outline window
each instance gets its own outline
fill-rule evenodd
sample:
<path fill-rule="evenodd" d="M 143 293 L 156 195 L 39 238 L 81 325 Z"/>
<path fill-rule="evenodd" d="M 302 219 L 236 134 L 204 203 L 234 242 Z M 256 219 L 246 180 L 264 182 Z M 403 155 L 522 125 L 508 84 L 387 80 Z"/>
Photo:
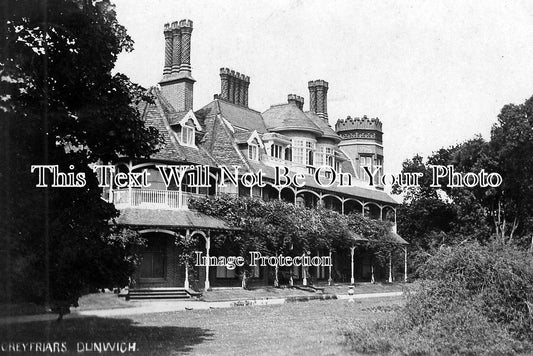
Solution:
<path fill-rule="evenodd" d="M 305 150 L 306 154 L 306 170 L 308 174 L 313 174 L 315 173 L 314 162 L 315 148 L 315 144 L 314 142 L 306 141 L 306 146 Z"/>
<path fill-rule="evenodd" d="M 311 150 L 307 150 L 306 160 L 306 164 L 310 166 L 313 166 L 314 162 L 314 152 Z"/>
<path fill-rule="evenodd" d="M 248 158 L 252 160 L 258 161 L 259 159 L 259 149 L 257 145 L 253 144 L 249 144 L 248 149 Z"/>
<path fill-rule="evenodd" d="M 317 166 L 318 167 L 322 166 L 325 164 L 324 161 L 324 147 L 322 146 L 318 146 L 317 149 L 316 158 L 315 162 Z"/>
<path fill-rule="evenodd" d="M 313 166 L 314 162 L 314 156 L 315 144 L 311 142 L 307 141 L 306 142 L 306 164 L 312 166 Z"/>
<path fill-rule="evenodd" d="M 195 128 L 187 125 L 183 125 L 181 129 L 181 143 L 184 145 L 190 146 L 194 146 L 195 144 Z"/>
<path fill-rule="evenodd" d="M 279 145 L 273 144 L 271 147 L 271 157 L 278 158 L 282 159 L 282 147 Z"/>
<path fill-rule="evenodd" d="M 334 152 L 333 148 L 329 147 L 326 147 L 325 152 L 325 157 L 326 165 L 333 168 L 334 166 Z"/>
<path fill-rule="evenodd" d="M 293 141 L 293 145 L 292 154 L 293 162 L 301 164 L 305 163 L 304 142 L 303 140 L 298 140 L 294 139 Z"/>
<path fill-rule="evenodd" d="M 377 158 L 375 161 L 375 168 L 379 168 L 378 169 L 376 180 L 380 181 L 383 173 L 383 159 L 381 158 Z"/>
<path fill-rule="evenodd" d="M 368 167 L 368 171 L 372 172 L 372 157 L 370 156 L 360 156 L 359 161 L 359 165 L 360 169 L 359 170 L 359 178 L 363 180 L 367 180 L 369 179 L 368 175 L 364 169 L 364 167 Z"/>
<path fill-rule="evenodd" d="M 337 161 L 335 163 L 335 169 L 337 173 L 341 173 L 342 169 L 342 167 L 341 162 Z"/>
<path fill-rule="evenodd" d="M 285 150 L 285 160 L 288 161 L 292 161 L 292 149 L 291 147 L 287 147 Z"/>

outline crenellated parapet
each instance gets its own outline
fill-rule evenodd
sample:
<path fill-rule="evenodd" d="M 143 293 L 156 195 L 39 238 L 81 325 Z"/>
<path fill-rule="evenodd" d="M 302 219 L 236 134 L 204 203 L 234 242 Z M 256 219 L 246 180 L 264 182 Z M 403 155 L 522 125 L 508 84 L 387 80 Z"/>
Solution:
<path fill-rule="evenodd" d="M 335 125 L 335 129 L 336 131 L 342 139 L 361 139 L 374 140 L 380 143 L 382 142 L 382 122 L 377 118 L 368 118 L 366 115 L 361 118 L 357 117 L 353 118 L 349 116 L 345 119 L 339 119 Z"/>
<path fill-rule="evenodd" d="M 335 128 L 337 132 L 341 131 L 358 130 L 371 130 L 382 131 L 382 124 L 379 118 L 368 118 L 366 115 L 361 118 L 357 117 L 353 118 L 349 116 L 345 119 L 339 119 L 336 124 Z"/>

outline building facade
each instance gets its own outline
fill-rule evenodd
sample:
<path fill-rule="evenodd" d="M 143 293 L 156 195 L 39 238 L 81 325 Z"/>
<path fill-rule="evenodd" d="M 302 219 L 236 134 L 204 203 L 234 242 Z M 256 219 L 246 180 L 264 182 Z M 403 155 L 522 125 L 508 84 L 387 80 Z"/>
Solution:
<path fill-rule="evenodd" d="M 199 247 L 207 256 L 213 252 L 210 242 L 210 235 L 233 229 L 224 222 L 188 209 L 188 202 L 191 197 L 227 194 L 256 197 L 266 200 L 279 199 L 301 206 L 314 208 L 321 206 L 347 214 L 355 211 L 375 219 L 389 219 L 395 223 L 397 202 L 379 187 L 369 187 L 364 168 L 377 169 L 381 175 L 384 160 L 381 122 L 377 119 L 353 118 L 338 121 L 334 130 L 329 125 L 327 107 L 328 82 L 321 80 L 309 80 L 309 109 L 305 111 L 304 98 L 295 94 L 289 94 L 285 103 L 272 106 L 261 112 L 248 107 L 249 90 L 252 82 L 249 76 L 227 68 L 219 69 L 220 91 L 212 101 L 195 110 L 193 106 L 195 80 L 192 76 L 190 57 L 193 22 L 188 19 L 164 25 L 165 58 L 162 78 L 158 86 L 149 89 L 155 101 L 140 103 L 139 109 L 147 125 L 157 128 L 165 139 L 158 153 L 148 159 L 133 161 L 126 158 L 116 164 L 116 172 L 133 172 L 148 171 L 148 188 L 121 188 L 111 187 L 104 192 L 106 198 L 122 212 L 116 223 L 136 229 L 146 236 L 148 242 L 141 265 L 134 278 L 136 287 L 191 287 L 185 266 L 179 263 L 175 240 L 189 236 L 197 236 L 202 243 Z M 371 253 L 354 256 L 353 250 L 334 256 L 336 277 L 340 281 L 369 280 L 375 278 Z M 205 187 L 189 187 L 187 174 L 181 184 L 167 184 L 158 167 L 165 165 L 199 167 L 209 167 L 209 184 Z M 241 184 L 218 187 L 222 176 L 220 166 L 231 167 L 238 166 L 242 172 L 264 172 L 266 187 L 246 187 Z M 235 272 L 223 267 L 198 268 L 198 289 L 239 284 Z M 282 188 L 273 184 L 276 167 L 288 167 L 290 174 L 302 174 L 309 178 L 302 187 L 289 186 Z M 310 177 L 318 176 L 326 179 L 331 172 L 324 167 L 355 177 L 352 186 L 341 186 L 337 183 L 325 188 Z M 268 271 L 256 270 L 252 279 L 257 283 L 270 283 Z M 326 271 L 318 268 L 314 276 L 318 280 L 326 278 Z M 305 282 L 301 271 L 294 270 L 296 279 Z M 398 244 L 407 244 L 398 235 Z M 387 279 L 386 270 L 380 277 Z"/>

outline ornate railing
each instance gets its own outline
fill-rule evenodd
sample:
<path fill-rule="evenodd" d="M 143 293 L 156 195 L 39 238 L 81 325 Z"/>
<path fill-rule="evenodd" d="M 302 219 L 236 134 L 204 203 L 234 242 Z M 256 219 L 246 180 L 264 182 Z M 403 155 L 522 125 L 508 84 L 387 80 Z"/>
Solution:
<path fill-rule="evenodd" d="M 189 199 L 194 196 L 202 196 L 199 194 L 169 190 L 155 190 L 125 189 L 123 190 L 114 190 L 113 192 L 112 201 L 117 208 L 132 207 L 160 209 L 162 208 L 171 209 L 187 209 Z"/>

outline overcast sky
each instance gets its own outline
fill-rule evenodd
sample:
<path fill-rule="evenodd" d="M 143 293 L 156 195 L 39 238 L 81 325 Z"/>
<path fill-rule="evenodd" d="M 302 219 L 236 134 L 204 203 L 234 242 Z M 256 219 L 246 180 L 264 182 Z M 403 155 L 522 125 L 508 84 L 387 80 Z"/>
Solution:
<path fill-rule="evenodd" d="M 219 67 L 228 67 L 250 76 L 249 103 L 251 108 L 264 112 L 270 105 L 285 102 L 289 92 L 303 96 L 308 111 L 309 96 L 307 86 L 308 80 L 323 79 L 329 82 L 328 111 L 331 126 L 340 118 L 366 115 L 379 118 L 384 124 L 385 172 L 400 172 L 402 160 L 419 153 L 425 156 L 438 149 L 480 134 L 487 138 L 501 108 L 506 103 L 521 103 L 533 94 L 533 1 L 349 1 L 301 1 L 297 0 L 255 1 L 205 1 L 159 0 L 145 1 L 117 0 L 116 7 L 118 19 L 135 41 L 135 51 L 120 55 L 116 69 L 146 87 L 156 84 L 161 79 L 164 59 L 163 23 L 187 18 L 194 21 L 191 59 L 193 76 L 197 81 L 194 88 L 194 110 L 199 109 L 220 92 Z"/>

